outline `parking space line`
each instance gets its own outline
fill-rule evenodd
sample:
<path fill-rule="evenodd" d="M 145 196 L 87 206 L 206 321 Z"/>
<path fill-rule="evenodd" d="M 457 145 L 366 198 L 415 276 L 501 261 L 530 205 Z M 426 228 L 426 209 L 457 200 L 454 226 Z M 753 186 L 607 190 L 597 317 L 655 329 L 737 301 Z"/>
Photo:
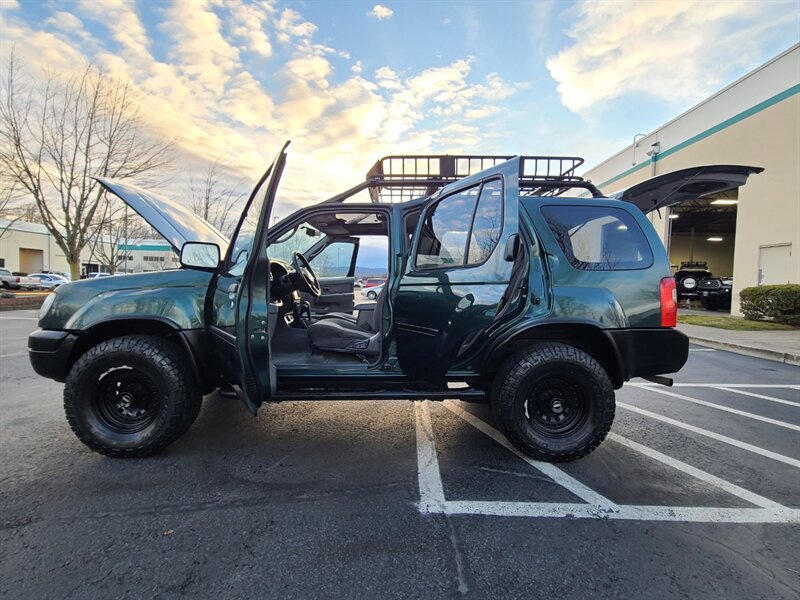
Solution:
<path fill-rule="evenodd" d="M 572 477 L 551 463 L 537 461 L 523 454 L 512 445 L 502 433 L 462 408 L 449 399 L 441 402 L 446 408 L 526 462 L 533 467 L 576 496 L 594 506 L 595 510 L 607 511 L 616 509 L 616 504 Z"/>
<path fill-rule="evenodd" d="M 758 394 L 739 389 L 731 388 L 727 386 L 720 386 L 716 389 L 757 398 L 787 405 L 800 407 L 800 402 L 796 402 L 782 399 L 760 394 Z"/>
<path fill-rule="evenodd" d="M 32 320 L 37 321 L 40 319 L 37 317 L 0 317 L 0 320 Z"/>
<path fill-rule="evenodd" d="M 27 356 L 28 355 L 27 351 L 22 353 L 14 353 L 10 354 L 0 355 L 0 359 L 16 357 Z"/>
<path fill-rule="evenodd" d="M 430 514 L 541 518 L 566 518 L 710 523 L 800 523 L 800 509 L 788 508 L 701 470 L 616 434 L 610 434 L 610 438 L 617 442 L 759 506 L 759 508 L 742 508 L 618 505 L 605 498 L 548 463 L 539 463 L 520 454 L 497 430 L 462 408 L 455 402 L 448 400 L 441 403 L 449 410 L 526 461 L 538 470 L 574 493 L 595 500 L 586 504 L 575 503 L 453 500 L 446 500 L 444 496 L 428 402 L 415 402 L 418 463 L 420 487 L 419 512 Z"/>
<path fill-rule="evenodd" d="M 673 383 L 672 387 L 687 387 L 714 388 L 718 387 L 735 388 L 753 388 L 796 389 L 800 389 L 800 385 L 790 384 L 745 384 L 723 383 Z M 641 382 L 630 382 L 642 387 L 663 387 L 662 384 Z"/>
<path fill-rule="evenodd" d="M 795 467 L 800 468 L 800 461 L 793 458 L 770 451 L 708 430 L 681 422 L 666 416 L 662 415 L 622 402 L 617 401 L 616 405 L 619 407 L 689 431 L 739 448 Z"/>
<path fill-rule="evenodd" d="M 716 350 L 715 349 L 707 348 L 697 348 L 695 349 L 689 349 L 689 352 L 716 352 Z"/>
<path fill-rule="evenodd" d="M 699 480 L 714 486 L 728 493 L 762 508 L 775 508 L 782 509 L 786 507 L 767 498 L 745 489 L 693 466 L 615 433 L 609 432 L 608 439 L 625 446 L 652 459 L 691 476 Z"/>
<path fill-rule="evenodd" d="M 416 401 L 415 405 L 417 450 L 418 476 L 420 499 L 420 510 L 427 513 L 431 508 L 440 507 L 445 500 L 442 481 L 437 457 L 429 408 L 426 402 Z"/>
<path fill-rule="evenodd" d="M 523 502 L 463 501 L 447 501 L 442 508 L 447 515 L 480 515 L 484 516 L 558 518 L 596 518 L 612 520 L 662 521 L 673 522 L 727 523 L 800 523 L 800 510 L 788 508 L 735 508 L 620 505 L 610 511 L 598 511 L 597 507 L 589 505 Z"/>
<path fill-rule="evenodd" d="M 800 426 L 752 413 L 709 402 L 680 394 L 661 389 L 643 386 L 637 383 L 631 383 L 632 386 L 648 389 L 649 391 L 683 400 L 688 402 L 741 416 L 773 425 L 796 431 L 800 431 Z"/>

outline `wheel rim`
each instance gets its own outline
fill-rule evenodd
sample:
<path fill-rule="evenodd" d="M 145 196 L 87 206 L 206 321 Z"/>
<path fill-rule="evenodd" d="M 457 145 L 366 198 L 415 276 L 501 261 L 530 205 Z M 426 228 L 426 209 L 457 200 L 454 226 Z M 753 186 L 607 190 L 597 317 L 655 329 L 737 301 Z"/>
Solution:
<path fill-rule="evenodd" d="M 158 388 L 151 378 L 142 372 L 132 368 L 125 368 L 106 373 L 101 377 L 99 385 L 96 391 L 95 402 L 97 416 L 103 425 L 117 433 L 131 434 L 143 431 L 155 421 L 161 405 L 161 397 Z"/>
<path fill-rule="evenodd" d="M 562 437 L 571 433 L 582 426 L 586 420 L 589 404 L 587 396 L 584 390 L 567 378 L 555 376 L 551 376 L 537 382 L 530 391 L 525 402 L 525 415 L 529 424 L 538 434 L 549 437 Z"/>

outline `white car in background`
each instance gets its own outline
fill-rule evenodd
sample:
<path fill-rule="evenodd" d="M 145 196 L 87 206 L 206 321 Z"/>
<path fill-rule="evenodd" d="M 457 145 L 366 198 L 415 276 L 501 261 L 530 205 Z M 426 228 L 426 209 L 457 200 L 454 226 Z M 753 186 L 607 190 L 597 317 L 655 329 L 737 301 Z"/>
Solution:
<path fill-rule="evenodd" d="M 372 300 L 376 300 L 378 296 L 383 290 L 385 284 L 381 284 L 376 286 L 370 287 L 362 290 L 362 295 L 366 296 L 367 299 Z"/>
<path fill-rule="evenodd" d="M 38 279 L 41 288 L 44 289 L 53 290 L 62 285 L 69 282 L 69 280 L 60 275 L 53 273 L 31 273 L 29 277 Z"/>

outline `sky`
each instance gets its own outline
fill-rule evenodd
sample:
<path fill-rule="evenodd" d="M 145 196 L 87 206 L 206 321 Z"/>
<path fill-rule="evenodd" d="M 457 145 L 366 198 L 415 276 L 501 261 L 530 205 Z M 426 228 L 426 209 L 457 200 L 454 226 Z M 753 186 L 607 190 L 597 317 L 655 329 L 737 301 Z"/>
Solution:
<path fill-rule="evenodd" d="M 5 64 L 12 46 L 33 78 L 44 68 L 67 76 L 91 62 L 134 85 L 143 95 L 142 115 L 152 135 L 174 140 L 179 156 L 168 188 L 179 198 L 190 174 L 201 177 L 207 166 L 218 159 L 225 177 L 250 187 L 287 139 L 293 141 L 273 216 L 284 217 L 299 207 L 320 201 L 359 182 L 375 159 L 388 154 L 427 153 L 509 154 L 559 154 L 584 156 L 589 167 L 628 145 L 635 133 L 648 132 L 800 41 L 800 1 L 670 1 L 400 2 L 241 0 L 146 1 L 142 0 L 0 0 L 0 54 Z"/>

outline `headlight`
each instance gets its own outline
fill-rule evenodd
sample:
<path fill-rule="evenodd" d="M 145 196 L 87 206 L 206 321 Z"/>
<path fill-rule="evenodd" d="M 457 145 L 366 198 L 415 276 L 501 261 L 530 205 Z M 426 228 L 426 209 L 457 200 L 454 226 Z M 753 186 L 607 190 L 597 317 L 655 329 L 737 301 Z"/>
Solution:
<path fill-rule="evenodd" d="M 46 298 L 40 308 L 39 315 L 38 314 L 39 319 L 44 318 L 54 302 L 56 298 L 56 293 L 50 293 Z"/>

